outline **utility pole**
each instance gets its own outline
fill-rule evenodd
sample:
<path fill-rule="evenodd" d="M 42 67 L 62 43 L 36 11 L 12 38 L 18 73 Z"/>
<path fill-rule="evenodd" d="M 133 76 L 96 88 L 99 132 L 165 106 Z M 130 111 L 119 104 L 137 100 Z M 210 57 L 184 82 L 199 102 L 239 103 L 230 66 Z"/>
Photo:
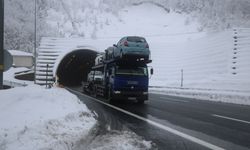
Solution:
<path fill-rule="evenodd" d="M 46 67 L 46 89 L 49 88 L 48 83 L 48 70 L 49 64 L 47 64 Z"/>
<path fill-rule="evenodd" d="M 181 69 L 181 87 L 183 87 L 183 69 Z"/>
<path fill-rule="evenodd" d="M 37 42 L 36 44 L 37 38 L 37 31 L 36 33 L 37 25 L 37 0 L 35 0 L 35 4 L 33 5 L 35 5 L 34 20 L 35 24 L 34 22 L 34 82 L 36 85 L 36 78 L 35 80 L 36 74 L 36 69 L 37 55 L 36 49 L 37 45 L 36 46 Z"/>
<path fill-rule="evenodd" d="M 0 0 L 0 89 L 3 89 L 3 79 L 4 63 L 3 65 L 4 61 L 4 0 Z"/>

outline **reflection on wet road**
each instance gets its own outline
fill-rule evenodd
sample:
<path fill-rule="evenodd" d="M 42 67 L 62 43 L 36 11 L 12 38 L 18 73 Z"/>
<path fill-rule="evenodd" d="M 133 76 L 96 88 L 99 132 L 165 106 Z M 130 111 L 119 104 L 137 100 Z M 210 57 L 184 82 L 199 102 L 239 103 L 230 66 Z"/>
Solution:
<path fill-rule="evenodd" d="M 79 97 L 87 106 L 91 110 L 95 112 L 98 116 L 97 118 L 100 124 L 101 128 L 113 130 L 120 130 L 118 131 L 130 130 L 143 137 L 147 140 L 153 141 L 156 144 L 154 148 L 163 149 L 217 149 L 221 148 L 228 149 L 246 149 L 250 148 L 250 125 L 246 123 L 228 119 L 216 117 L 214 114 L 222 116 L 229 116 L 233 118 L 238 118 L 239 120 L 250 121 L 249 115 L 250 113 L 250 107 L 212 102 L 201 101 L 189 99 L 156 94 L 150 94 L 149 101 L 142 105 L 136 105 L 133 101 L 117 102 L 111 105 L 108 104 L 105 99 L 99 98 L 96 100 L 79 92 L 80 88 L 73 88 L 75 91 L 69 90 Z M 191 137 L 185 137 L 186 135 Z M 216 147 L 210 147 L 212 146 L 218 146 Z"/>

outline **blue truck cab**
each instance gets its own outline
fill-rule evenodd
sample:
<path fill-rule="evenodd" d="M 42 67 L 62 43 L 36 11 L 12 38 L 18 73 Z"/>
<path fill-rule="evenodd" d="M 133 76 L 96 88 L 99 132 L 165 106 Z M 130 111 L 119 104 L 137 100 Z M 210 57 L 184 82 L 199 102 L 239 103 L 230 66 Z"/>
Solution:
<path fill-rule="evenodd" d="M 84 90 L 96 96 L 102 96 L 107 98 L 110 103 L 117 100 L 135 100 L 142 105 L 148 98 L 148 94 L 149 78 L 150 74 L 153 74 L 153 70 L 148 71 L 147 63 L 149 63 L 149 61 L 142 60 L 130 61 L 122 59 L 118 60 L 114 59 L 112 60 L 106 60 L 102 61 L 102 63 L 92 67 L 92 72 L 94 72 L 93 77 L 93 79 L 97 71 L 99 76 L 101 71 L 102 80 L 99 82 L 90 81 L 87 85 L 84 85 Z"/>
<path fill-rule="evenodd" d="M 108 90 L 107 92 L 107 96 L 109 100 L 126 99 L 132 99 L 136 100 L 140 103 L 142 103 L 146 100 L 148 100 L 148 92 L 149 78 L 149 74 L 147 64 L 143 63 L 136 63 L 122 62 L 123 61 L 119 62 L 112 63 L 107 66 L 106 77 L 107 84 L 106 85 Z"/>

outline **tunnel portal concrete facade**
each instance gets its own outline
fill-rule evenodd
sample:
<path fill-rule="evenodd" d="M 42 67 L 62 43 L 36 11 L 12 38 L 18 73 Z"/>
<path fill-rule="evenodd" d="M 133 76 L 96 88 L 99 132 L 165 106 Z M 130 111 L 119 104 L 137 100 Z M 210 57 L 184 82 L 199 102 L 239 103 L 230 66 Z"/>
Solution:
<path fill-rule="evenodd" d="M 94 62 L 95 57 L 99 52 L 95 47 L 85 44 L 83 38 L 45 38 L 45 37 L 41 39 L 40 45 L 37 51 L 37 59 L 35 65 L 35 83 L 43 85 L 46 84 L 46 80 L 50 84 L 54 83 L 57 79 L 61 79 L 62 84 L 69 84 L 71 78 L 75 79 L 79 79 L 71 82 L 78 82 L 85 79 L 80 79 L 80 76 L 85 77 L 89 69 L 90 69 Z"/>

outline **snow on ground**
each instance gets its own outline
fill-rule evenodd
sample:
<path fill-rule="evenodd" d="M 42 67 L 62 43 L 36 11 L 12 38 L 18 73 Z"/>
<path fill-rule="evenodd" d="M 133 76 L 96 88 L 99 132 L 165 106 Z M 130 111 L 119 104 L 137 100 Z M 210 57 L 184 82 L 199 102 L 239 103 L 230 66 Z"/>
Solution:
<path fill-rule="evenodd" d="M 152 56 L 153 61 L 152 65 L 155 73 L 150 80 L 150 85 L 155 88 L 150 88 L 150 91 L 160 93 L 185 97 L 189 97 L 198 99 L 209 100 L 239 104 L 250 105 L 250 71 L 249 67 L 250 63 L 250 45 L 249 47 L 250 42 L 245 39 L 239 39 L 240 42 L 234 44 L 233 37 L 234 35 L 232 31 L 228 30 L 223 32 L 211 33 L 201 38 L 184 42 L 177 42 L 179 43 L 169 41 L 161 44 L 153 44 Z M 249 29 L 247 30 L 245 36 L 250 37 Z M 183 79 L 182 86 L 181 88 L 181 81 Z M 183 70 L 183 76 L 180 74 Z M 156 43 L 158 42 L 152 41 L 152 43 Z"/>
<path fill-rule="evenodd" d="M 116 131 L 110 130 L 109 133 L 102 135 L 96 135 L 91 131 L 95 130 L 97 122 L 95 113 L 90 111 L 85 104 L 80 101 L 77 97 L 66 90 L 62 88 L 54 87 L 47 89 L 43 86 L 35 85 L 31 82 L 26 82 L 25 80 L 27 86 L 23 87 L 17 87 L 6 90 L 0 90 L 0 121 L 1 119 L 0 128 L 0 150 L 38 150 L 42 149 L 65 150 L 75 149 L 78 150 L 77 147 L 82 147 L 82 149 L 124 149 L 128 150 L 141 149 L 151 149 L 151 142 L 147 141 L 130 131 Z M 12 68 L 4 73 L 4 80 L 16 83 L 21 83 L 25 81 L 20 81 L 14 78 L 14 73 L 26 70 L 26 68 Z M 95 140 L 89 141 L 86 139 L 94 139 L 91 137 L 95 137 Z"/>
<path fill-rule="evenodd" d="M 82 149 L 91 150 L 108 150 L 112 149 L 117 150 L 115 149 L 124 150 L 139 150 L 152 149 L 156 149 L 154 146 L 156 145 L 149 141 L 146 141 L 141 137 L 132 132 L 127 131 L 123 131 L 107 130 L 105 134 L 96 136 L 90 136 L 86 139 L 83 139 L 86 141 L 82 141 L 75 147 L 73 148 L 76 150 Z M 95 131 L 93 130 L 93 132 L 97 132 Z M 89 144 L 84 144 L 87 143 Z"/>
<path fill-rule="evenodd" d="M 219 102 L 223 102 L 237 104 L 246 105 L 250 105 L 250 95 L 249 91 L 245 91 L 225 90 L 208 89 L 190 88 L 182 88 L 164 87 L 154 87 L 150 88 L 150 90 L 151 93 L 156 93 L 165 95 L 169 95 L 183 97 L 192 98 L 200 100 L 207 100 Z"/>
<path fill-rule="evenodd" d="M 108 16 L 109 24 L 105 24 L 103 27 L 98 30 L 96 34 L 97 38 L 108 37 L 117 37 L 116 44 L 121 37 L 129 35 L 134 35 L 143 36 L 147 38 L 155 37 L 162 41 L 163 40 L 168 39 L 172 41 L 185 41 L 191 38 L 203 37 L 204 33 L 196 34 L 192 36 L 186 35 L 185 34 L 181 36 L 182 38 L 178 37 L 176 40 L 174 35 L 181 33 L 185 33 L 198 32 L 199 25 L 196 21 L 189 18 L 188 15 L 175 13 L 176 12 L 168 13 L 163 9 L 157 6 L 147 3 L 140 5 L 136 6 L 132 6 L 122 9 L 119 13 L 117 17 L 111 17 L 104 14 L 99 18 L 102 19 Z M 186 22 L 189 20 L 189 23 Z"/>
<path fill-rule="evenodd" d="M 224 31 L 226 32 L 221 32 L 207 35 L 202 38 L 185 42 L 178 42 L 178 44 L 170 41 L 152 45 L 152 57 L 153 61 L 152 65 L 155 66 L 155 73 L 153 77 L 152 75 L 151 85 L 158 86 L 166 86 L 179 87 L 181 82 L 181 70 L 183 70 L 183 83 L 184 87 L 195 88 L 210 88 L 223 89 L 225 88 L 233 90 L 250 90 L 250 81 L 248 77 L 250 74 L 250 70 L 248 69 L 246 64 L 250 64 L 249 51 L 238 51 L 235 56 L 233 49 L 234 49 L 233 36 L 232 31 Z M 245 59 L 243 60 L 241 54 L 249 57 L 249 59 Z M 249 49 L 249 45 L 239 45 Z M 156 41 L 152 41 L 152 43 L 156 43 Z M 234 66 L 237 69 L 233 69 Z M 233 74 L 235 72 L 238 74 Z"/>
<path fill-rule="evenodd" d="M 174 95 L 209 100 L 220 101 L 241 104 L 250 104 L 250 87 L 249 70 L 246 66 L 249 64 L 249 59 L 240 59 L 237 67 L 241 68 L 238 75 L 232 75 L 232 65 L 233 35 L 228 31 L 218 33 L 208 34 L 204 32 L 197 32 L 199 25 L 185 14 L 168 13 L 156 6 L 149 4 L 138 5 L 121 10 L 117 16 L 96 11 L 92 12 L 92 16 L 97 16 L 97 22 L 102 22 L 103 25 L 92 27 L 96 32 L 85 33 L 87 37 L 92 37 L 96 39 L 89 38 L 82 44 L 91 45 L 97 48 L 101 51 L 115 43 L 123 36 L 134 35 L 145 36 L 149 43 L 152 54 L 153 66 L 155 71 L 150 81 L 150 85 L 159 87 L 150 88 L 150 92 L 159 92 L 170 95 Z M 66 90 L 54 87 L 50 89 L 34 85 L 32 82 L 25 81 L 21 81 L 14 79 L 14 73 L 18 71 L 22 71 L 27 68 L 12 68 L 4 74 L 4 80 L 15 82 L 28 84 L 28 87 L 17 87 L 12 89 L 0 91 L 0 118 L 1 122 L 0 127 L 0 149 L 7 150 L 18 149 L 22 150 L 45 149 L 61 150 L 75 148 L 77 142 L 82 148 L 95 149 L 147 149 L 151 147 L 151 143 L 142 139 L 131 132 L 125 131 L 113 131 L 105 135 L 96 136 L 93 141 L 89 141 L 88 145 L 82 145 L 78 142 L 88 138 L 89 131 L 95 126 L 96 122 L 93 115 L 82 102 Z M 249 56 L 249 44 L 243 43 L 244 47 L 239 50 L 239 58 Z M 180 89 L 180 74 L 182 68 L 184 72 L 184 86 Z M 81 29 L 86 30 L 85 26 L 81 26 Z M 81 12 L 78 16 L 84 15 Z M 52 21 L 52 24 L 58 24 Z"/>
<path fill-rule="evenodd" d="M 18 50 L 8 50 L 11 54 L 13 56 L 33 56 L 33 54 L 31 53 L 26 52 Z"/>
<path fill-rule="evenodd" d="M 12 89 L 0 91 L 1 95 L 0 106 L 0 118 L 1 122 L 0 127 L 0 150 L 18 150 L 53 149 L 68 149 L 77 141 L 83 137 L 88 135 L 89 130 L 95 125 L 96 121 L 91 113 L 84 104 L 80 102 L 78 98 L 64 89 L 54 87 L 54 88 L 49 89 L 36 85 L 31 85 L 24 87 L 17 87 Z"/>
<path fill-rule="evenodd" d="M 15 73 L 23 72 L 25 71 L 29 71 L 30 69 L 24 67 L 20 67 L 16 68 L 11 67 L 9 70 L 3 73 L 4 84 L 13 87 L 11 86 L 22 85 L 20 86 L 25 85 L 32 84 L 35 82 L 31 81 L 28 81 L 15 79 Z"/>
<path fill-rule="evenodd" d="M 193 39 L 196 39 L 205 35 L 205 32 L 198 32 L 199 25 L 196 20 L 189 16 L 185 14 L 181 14 L 173 12 L 168 13 L 163 9 L 157 6 L 147 3 L 141 5 L 135 6 L 130 6 L 120 10 L 120 12 L 116 15 L 109 12 L 94 10 L 85 9 L 84 11 L 79 11 L 73 10 L 71 11 L 76 11 L 74 15 L 75 18 L 82 18 L 87 16 L 87 19 L 82 20 L 77 24 L 79 27 L 78 29 L 80 33 L 84 32 L 84 37 L 85 41 L 82 45 L 91 45 L 101 51 L 112 45 L 117 43 L 123 36 L 134 35 L 140 36 L 144 36 L 147 38 L 151 37 L 160 41 L 185 41 Z M 47 16 L 51 16 L 47 20 L 50 25 L 57 28 L 63 32 L 67 38 L 71 36 L 72 30 L 72 26 L 68 26 L 71 24 L 70 20 L 65 21 L 64 19 L 59 17 L 60 16 L 59 12 L 54 12 L 52 9 Z M 58 24 L 63 24 L 63 25 L 58 27 Z M 95 35 L 93 38 L 93 31 Z M 151 45 L 151 41 L 149 44 Z"/>

